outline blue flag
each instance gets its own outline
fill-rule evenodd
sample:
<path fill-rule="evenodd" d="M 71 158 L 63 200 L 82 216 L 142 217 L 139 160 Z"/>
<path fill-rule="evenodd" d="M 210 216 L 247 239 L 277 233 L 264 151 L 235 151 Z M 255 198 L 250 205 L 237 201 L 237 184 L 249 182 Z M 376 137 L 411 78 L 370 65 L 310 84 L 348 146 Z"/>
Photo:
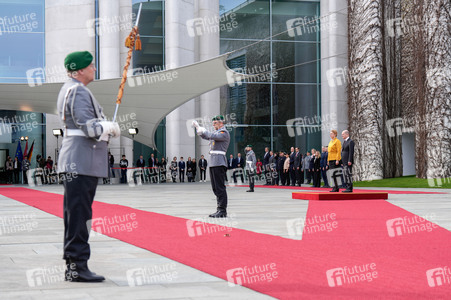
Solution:
<path fill-rule="evenodd" d="M 17 157 L 20 162 L 23 160 L 23 154 L 22 152 L 20 140 L 19 139 L 18 144 L 16 151 L 15 157 Z"/>

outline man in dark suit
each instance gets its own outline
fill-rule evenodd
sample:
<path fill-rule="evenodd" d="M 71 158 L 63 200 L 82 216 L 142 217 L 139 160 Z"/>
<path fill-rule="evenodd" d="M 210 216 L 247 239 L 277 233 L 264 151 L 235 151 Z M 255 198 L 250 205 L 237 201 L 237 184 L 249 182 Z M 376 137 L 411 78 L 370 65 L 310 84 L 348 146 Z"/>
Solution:
<path fill-rule="evenodd" d="M 152 152 L 151 156 L 148 161 L 149 165 L 149 183 L 154 182 L 152 183 L 156 183 L 158 180 L 157 181 L 158 174 L 156 162 L 155 158 L 153 153 Z"/>
<path fill-rule="evenodd" d="M 287 179 L 287 185 L 290 185 L 290 178 L 291 180 L 291 186 L 295 186 L 296 178 L 296 171 L 294 167 L 295 154 L 294 147 L 291 147 L 291 152 L 289 156 L 290 160 L 289 172 L 289 176 Z"/>
<path fill-rule="evenodd" d="M 139 168 L 144 168 L 145 166 L 145 160 L 144 160 L 142 155 L 140 155 L 140 156 L 136 163 L 136 167 Z M 142 183 L 146 182 L 144 180 L 144 171 L 141 171 L 141 179 Z"/>
<path fill-rule="evenodd" d="M 279 179 L 280 181 L 280 185 L 284 186 L 286 183 L 286 175 L 284 172 L 284 164 L 286 159 L 285 154 L 286 156 L 286 153 L 280 150 L 277 165 L 278 178 L 276 180 L 276 184 L 279 185 Z"/>
<path fill-rule="evenodd" d="M 271 156 L 268 147 L 265 147 L 265 153 L 263 158 L 263 162 L 262 162 L 264 174 L 266 179 L 266 184 L 264 185 L 270 185 L 268 177 L 269 177 L 269 160 Z"/>
<path fill-rule="evenodd" d="M 241 157 L 241 153 L 238 153 L 236 159 L 235 158 L 236 164 L 236 168 L 238 168 L 237 173 L 240 177 L 241 178 L 241 182 L 244 183 L 244 172 L 245 162 L 242 156 Z"/>
<path fill-rule="evenodd" d="M 299 186 L 301 186 L 301 177 L 300 179 L 301 174 L 301 170 L 302 166 L 301 164 L 302 156 L 300 152 L 298 147 L 295 148 L 294 166 L 296 178 L 296 184 Z"/>
<path fill-rule="evenodd" d="M 354 162 L 354 141 L 350 139 L 348 130 L 344 130 L 342 133 L 342 137 L 344 141 L 343 143 L 341 157 L 342 155 L 342 161 L 344 170 L 344 175 L 346 184 L 346 188 L 345 193 L 354 191 L 353 190 L 352 175 L 352 166 Z"/>
<path fill-rule="evenodd" d="M 198 165 L 199 163 L 200 175 L 200 182 L 206 182 L 206 169 L 208 164 L 206 158 L 205 160 L 204 155 L 201 155 L 201 160 L 200 158 Z"/>
<path fill-rule="evenodd" d="M 228 162 L 227 160 L 228 167 L 226 168 L 230 169 L 228 170 L 233 169 L 237 167 L 236 160 L 233 156 L 232 153 L 229 157 Z"/>
<path fill-rule="evenodd" d="M 184 180 L 186 164 L 183 160 L 183 157 L 181 157 L 179 163 L 178 161 L 179 172 L 179 176 L 180 182 L 184 182 Z"/>

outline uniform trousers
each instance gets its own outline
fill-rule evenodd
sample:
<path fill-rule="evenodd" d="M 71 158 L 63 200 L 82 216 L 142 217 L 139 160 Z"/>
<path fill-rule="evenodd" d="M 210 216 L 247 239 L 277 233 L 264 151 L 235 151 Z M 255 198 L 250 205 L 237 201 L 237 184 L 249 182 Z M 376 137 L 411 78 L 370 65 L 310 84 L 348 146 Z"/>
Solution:
<path fill-rule="evenodd" d="M 87 261 L 90 257 L 90 247 L 88 243 L 90 229 L 87 222 L 92 219 L 92 206 L 99 178 L 95 177 L 75 174 L 62 174 L 64 189 L 64 202 L 63 206 L 64 216 L 64 252 L 63 259 L 73 259 L 79 261 Z"/>
<path fill-rule="evenodd" d="M 227 195 L 225 184 L 225 179 L 227 168 L 224 166 L 216 166 L 214 167 L 210 167 L 210 176 L 211 184 L 213 191 L 216 196 L 217 200 L 217 210 L 223 212 L 227 212 L 227 204 L 228 200 Z"/>

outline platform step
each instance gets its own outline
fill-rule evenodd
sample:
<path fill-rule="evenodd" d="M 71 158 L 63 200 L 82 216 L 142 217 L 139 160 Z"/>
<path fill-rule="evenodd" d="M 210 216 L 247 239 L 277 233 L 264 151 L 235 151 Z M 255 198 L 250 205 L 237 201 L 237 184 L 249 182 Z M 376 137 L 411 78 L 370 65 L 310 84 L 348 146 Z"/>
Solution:
<path fill-rule="evenodd" d="M 327 192 L 292 192 L 292 199 L 307 200 L 316 200 L 320 201 L 325 200 L 368 200 L 384 200 L 388 199 L 388 192 L 359 192 L 345 193 L 339 192 L 335 193 Z"/>

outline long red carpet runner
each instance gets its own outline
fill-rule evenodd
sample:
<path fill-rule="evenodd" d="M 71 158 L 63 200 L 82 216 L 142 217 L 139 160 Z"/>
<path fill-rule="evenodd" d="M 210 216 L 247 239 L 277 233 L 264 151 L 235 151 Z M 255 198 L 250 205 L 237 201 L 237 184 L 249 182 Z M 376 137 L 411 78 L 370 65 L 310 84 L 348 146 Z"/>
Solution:
<path fill-rule="evenodd" d="M 134 216 L 135 226 L 132 231 L 107 232 L 104 228 L 102 233 L 161 255 L 218 277 L 229 281 L 229 285 L 239 284 L 259 292 L 281 299 L 379 298 L 404 299 L 431 298 L 449 299 L 451 292 L 451 232 L 385 201 L 374 200 L 368 201 L 353 200 L 349 201 L 310 201 L 306 219 L 287 220 L 288 232 L 303 230 L 302 240 L 295 240 L 238 229 L 226 232 L 217 225 L 210 225 L 181 218 L 134 209 L 124 206 L 94 202 L 94 218 L 125 220 L 127 216 Z M 57 216 L 62 217 L 62 195 L 21 188 L 1 188 L 0 194 Z"/>

